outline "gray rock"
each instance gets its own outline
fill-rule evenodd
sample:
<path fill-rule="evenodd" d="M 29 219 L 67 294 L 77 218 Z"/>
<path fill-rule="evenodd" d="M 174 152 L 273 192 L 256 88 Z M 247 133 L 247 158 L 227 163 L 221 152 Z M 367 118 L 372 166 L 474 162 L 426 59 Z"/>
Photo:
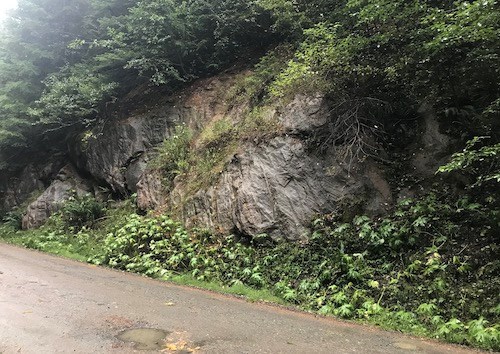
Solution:
<path fill-rule="evenodd" d="M 13 178 L 6 182 L 3 187 L 1 192 L 2 198 L 2 210 L 10 210 L 22 204 L 26 200 L 28 199 L 31 194 L 38 190 L 43 190 L 44 186 L 43 182 L 39 178 L 39 174 L 33 165 L 28 165 L 20 174 L 19 178 Z"/>
<path fill-rule="evenodd" d="M 370 160 L 353 162 L 349 170 L 346 164 L 339 161 L 334 147 L 323 153 L 309 149 L 304 137 L 322 130 L 331 118 L 328 103 L 322 96 L 312 97 L 298 95 L 290 104 L 275 113 L 282 126 L 284 135 L 260 144 L 247 142 L 220 175 L 215 186 L 199 191 L 192 197 L 184 195 L 182 182 L 177 183 L 172 194 L 172 208 L 182 204 L 182 217 L 188 226 L 202 226 L 209 227 L 224 233 L 232 232 L 252 236 L 265 233 L 276 239 L 283 238 L 295 240 L 309 236 L 311 222 L 316 216 L 334 212 L 342 214 L 346 205 L 364 203 L 361 212 L 373 214 L 383 214 L 392 204 L 392 194 L 391 189 L 383 174 L 383 170 Z"/>
<path fill-rule="evenodd" d="M 130 192 L 135 193 L 139 191 L 137 186 L 141 179 L 143 174 L 147 168 L 147 162 L 145 158 L 145 153 L 141 157 L 131 162 L 130 163 L 125 171 L 124 175 L 127 188 Z"/>
<path fill-rule="evenodd" d="M 379 202 L 389 203 L 391 196 L 386 193 L 389 188 L 382 176 L 376 169 L 369 169 L 360 164 L 353 167 L 350 173 L 336 160 L 332 151 L 320 156 L 308 150 L 300 139 L 289 137 L 278 137 L 265 144 L 244 146 L 221 175 L 216 185 L 198 192 L 194 197 L 188 199 L 183 208 L 183 216 L 188 226 L 201 225 L 211 227 L 223 232 L 235 232 L 252 236 L 265 233 L 276 239 L 283 238 L 294 240 L 308 236 L 310 222 L 317 215 L 336 211 L 348 200 L 370 198 Z M 174 200 L 182 200 L 182 185 L 178 185 L 174 191 Z M 367 169 L 371 172 L 368 176 L 364 174 Z"/>
<path fill-rule="evenodd" d="M 288 132 L 294 134 L 299 134 L 313 131 L 325 125 L 328 121 L 330 114 L 328 105 L 323 96 L 319 95 L 313 97 L 302 95 L 297 95 L 292 102 L 288 104 L 278 116 L 278 118 L 284 129 Z"/>
<path fill-rule="evenodd" d="M 0 198 L 1 202 L 0 207 L 0 211 L 8 211 L 20 206 L 31 198 L 35 193 L 43 191 L 50 183 L 64 164 L 63 159 L 56 156 L 56 158 L 44 164 L 31 164 L 27 166 L 19 173 L 13 176 L 4 176 L 0 177 Z"/>
<path fill-rule="evenodd" d="M 172 107 L 132 116 L 127 119 L 108 122 L 101 131 L 95 129 L 92 136 L 84 143 L 77 144 L 71 150 L 72 157 L 79 168 L 86 171 L 96 179 L 110 186 L 113 192 L 124 195 L 135 192 L 136 185 L 146 167 L 142 155 L 147 151 L 164 140 L 179 122 L 180 114 L 178 109 Z"/>
<path fill-rule="evenodd" d="M 427 178 L 434 176 L 439 166 L 440 166 L 446 163 L 451 154 L 451 150 L 450 149 L 453 143 L 452 139 L 448 136 L 441 133 L 438 120 L 434 111 L 426 105 L 424 105 L 419 109 L 424 119 L 424 130 L 419 143 L 418 149 L 412 160 L 412 164 L 417 174 L 422 177 Z"/>
<path fill-rule="evenodd" d="M 201 84 L 198 88 L 190 89 L 175 102 L 169 101 L 161 102 L 154 108 L 140 114 L 127 112 L 128 118 L 109 121 L 101 130 L 95 129 L 90 139 L 73 149 L 71 154 L 78 167 L 110 187 L 114 193 L 125 195 L 136 192 L 138 207 L 144 210 L 162 208 L 168 201 L 170 210 L 181 210 L 182 217 L 188 226 L 195 225 L 208 227 L 225 232 L 236 232 L 251 236 L 266 233 L 275 238 L 299 239 L 308 235 L 310 222 L 316 215 L 338 211 L 350 200 L 366 200 L 365 211 L 372 213 L 380 213 L 392 202 L 391 191 L 381 172 L 374 164 L 355 163 L 348 172 L 346 167 L 337 161 L 333 148 L 325 153 L 314 152 L 307 147 L 303 137 L 322 129 L 331 118 L 328 104 L 324 98 L 299 95 L 283 109 L 274 111 L 275 116 L 281 124 L 284 135 L 260 144 L 246 142 L 213 186 L 199 191 L 194 195 L 185 195 L 181 179 L 176 181 L 174 191 L 168 195 L 163 189 L 161 174 L 147 165 L 147 156 L 155 146 L 170 136 L 176 125 L 183 124 L 198 129 L 214 119 L 226 116 L 233 121 L 238 121 L 241 110 L 237 108 L 229 112 L 218 102 L 217 89 L 205 90 Z M 224 85 L 224 81 L 216 81 L 206 83 L 214 86 Z"/>
<path fill-rule="evenodd" d="M 142 175 L 139 181 L 136 186 L 137 194 L 137 205 L 139 209 L 144 210 L 148 210 L 157 209 L 165 205 L 167 201 L 167 193 L 163 185 L 162 180 L 161 172 L 157 170 L 153 169 L 147 169 Z"/>
<path fill-rule="evenodd" d="M 221 75 L 218 77 L 202 80 L 175 97 L 170 97 L 156 93 L 153 88 L 143 88 L 132 93 L 122 102 L 123 107 L 135 101 L 135 105 L 146 98 L 148 102 L 143 102 L 142 111 L 129 111 L 122 107 L 121 118 L 109 119 L 105 125 L 94 129 L 90 138 L 83 143 L 80 141 L 71 143 L 69 148 L 72 161 L 80 170 L 88 172 L 95 179 L 111 188 L 113 192 L 122 196 L 137 192 L 137 184 L 140 180 L 142 173 L 146 170 L 145 155 L 171 135 L 177 125 L 183 124 L 194 130 L 198 130 L 215 116 L 225 112 L 226 108 L 218 95 L 223 92 L 231 75 Z"/>
<path fill-rule="evenodd" d="M 36 228 L 44 224 L 47 219 L 55 212 L 59 210 L 63 203 L 69 199 L 74 194 L 81 196 L 92 192 L 92 186 L 80 176 L 72 166 L 66 165 L 59 173 L 56 178 L 46 190 L 32 203 L 28 207 L 25 216 L 23 217 L 22 224 L 23 229 L 31 229 Z"/>

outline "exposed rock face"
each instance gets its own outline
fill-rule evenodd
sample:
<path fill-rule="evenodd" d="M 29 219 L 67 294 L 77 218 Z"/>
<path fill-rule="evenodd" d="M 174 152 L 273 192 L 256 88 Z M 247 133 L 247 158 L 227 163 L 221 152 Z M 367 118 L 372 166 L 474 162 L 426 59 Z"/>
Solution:
<path fill-rule="evenodd" d="M 34 202 L 29 205 L 26 213 L 22 221 L 22 225 L 23 229 L 30 229 L 40 227 L 50 216 L 50 215 L 60 209 L 61 205 L 71 196 L 75 193 L 80 196 L 87 194 L 92 192 L 92 186 L 79 175 L 71 165 L 66 165 L 59 173 L 56 178 L 46 190 Z"/>
<path fill-rule="evenodd" d="M 158 170 L 152 169 L 146 169 L 142 175 L 139 181 L 136 186 L 137 188 L 137 205 L 139 209 L 144 210 L 149 210 L 156 209 L 164 205 L 167 201 L 167 194 L 164 187 L 162 183 L 162 178 L 161 174 Z"/>
<path fill-rule="evenodd" d="M 220 115 L 224 108 L 219 96 L 223 92 L 223 88 L 233 76 L 228 74 L 203 80 L 197 85 L 187 89 L 174 98 L 166 96 L 158 96 L 153 90 L 149 93 L 151 97 L 139 111 L 119 113 L 125 118 L 116 118 L 108 121 L 104 127 L 94 129 L 92 136 L 83 143 L 76 143 L 70 147 L 70 152 L 73 162 L 82 170 L 87 172 L 97 180 L 105 183 L 116 193 L 122 195 L 138 192 L 137 187 L 143 173 L 147 169 L 146 153 L 170 136 L 178 125 L 183 124 L 195 130 L 198 129 L 215 116 Z M 124 105 L 128 101 L 137 101 L 148 96 L 146 92 L 134 92 L 124 100 Z"/>
<path fill-rule="evenodd" d="M 320 97 L 309 98 L 304 96 L 299 96 L 276 117 L 281 123 L 285 134 L 260 144 L 246 143 L 234 157 L 215 185 L 197 193 L 192 197 L 183 196 L 182 182 L 176 186 L 173 195 L 173 204 L 184 204 L 183 217 L 188 225 L 200 225 L 212 227 L 222 232 L 235 232 L 252 236 L 265 233 L 274 238 L 297 239 L 307 237 L 310 223 L 316 215 L 338 211 L 349 201 L 367 201 L 364 210 L 375 213 L 379 212 L 393 200 L 389 186 L 380 170 L 372 163 L 354 163 L 350 171 L 336 158 L 334 148 L 322 153 L 309 149 L 303 137 L 323 127 L 328 121 L 328 104 Z"/>
<path fill-rule="evenodd" d="M 349 199 L 376 197 L 384 201 L 386 197 L 368 177 L 363 176 L 363 170 L 359 165 L 349 174 L 347 170 L 337 162 L 331 153 L 320 156 L 308 152 L 301 140 L 291 137 L 278 137 L 267 143 L 259 146 L 252 145 L 244 146 L 241 153 L 234 156 L 233 161 L 221 175 L 216 185 L 198 193 L 185 204 L 184 217 L 188 225 L 201 225 L 217 228 L 223 232 L 236 232 L 253 236 L 266 233 L 275 238 L 297 239 L 308 236 L 308 227 L 314 216 L 335 211 Z"/>
<path fill-rule="evenodd" d="M 329 108 L 324 99 L 320 94 L 315 97 L 310 97 L 303 95 L 297 95 L 293 101 L 284 108 L 282 113 L 278 114 L 278 118 L 284 129 L 291 134 L 297 134 L 308 133 L 320 128 L 327 124 L 330 115 Z"/>
<path fill-rule="evenodd" d="M 440 166 L 446 163 L 450 155 L 450 148 L 452 144 L 452 139 L 448 136 L 440 132 L 439 125 L 435 112 L 424 104 L 419 111 L 423 115 L 424 121 L 424 131 L 421 138 L 420 144 L 420 148 L 416 153 L 413 159 L 412 164 L 415 170 L 418 175 L 425 178 L 433 176 L 438 168 Z"/>
<path fill-rule="evenodd" d="M 123 196 L 136 192 L 138 207 L 144 210 L 159 209 L 165 206 L 172 210 L 177 210 L 188 226 L 203 226 L 227 233 L 234 232 L 251 236 L 266 233 L 275 238 L 299 239 L 308 236 L 310 222 L 319 214 L 340 212 L 349 204 L 363 205 L 360 211 L 379 215 L 392 205 L 394 195 L 384 175 L 384 169 L 369 159 L 345 164 L 336 158 L 335 146 L 321 152 L 311 148 L 307 139 L 321 137 L 333 120 L 329 104 L 321 95 L 313 96 L 298 95 L 287 107 L 269 109 L 268 113 L 280 127 L 266 138 L 241 142 L 237 154 L 228 157 L 227 164 L 212 186 L 200 190 L 193 195 L 179 176 L 175 181 L 173 190 L 169 195 L 164 189 L 160 172 L 148 166 L 147 160 L 152 150 L 175 131 L 175 127 L 182 124 L 198 132 L 204 126 L 223 118 L 233 123 L 240 122 L 248 107 L 243 104 L 235 106 L 226 105 L 222 98 L 235 77 L 231 72 L 214 78 L 203 80 L 173 97 L 138 89 L 122 102 L 124 106 L 110 114 L 115 117 L 70 147 L 70 157 L 75 166 L 101 184 L 109 187 L 115 194 Z M 30 205 L 23 221 L 23 228 L 39 227 L 75 191 L 79 194 L 92 193 L 92 183 L 86 182 L 70 165 L 63 168 L 56 178 L 53 165 L 40 169 L 29 165 L 14 184 L 0 182 L 3 207 L 9 209 L 35 190 L 47 188 L 49 179 L 54 181 L 37 200 Z M 423 107 L 422 113 L 426 125 L 418 145 L 420 149 L 410 161 L 412 172 L 424 179 L 434 174 L 436 168 L 448 154 L 450 139 L 439 132 L 438 122 L 430 110 Z M 134 111 L 124 109 L 129 104 L 136 107 Z"/>
<path fill-rule="evenodd" d="M 2 210 L 10 210 L 24 202 L 31 194 L 37 190 L 42 190 L 45 186 L 39 178 L 38 172 L 32 164 L 22 170 L 19 178 L 6 181 L 1 191 L 2 197 Z"/>
<path fill-rule="evenodd" d="M 142 156 L 150 149 L 164 140 L 176 125 L 180 123 L 180 110 L 174 107 L 165 107 L 162 109 L 131 117 L 127 119 L 109 122 L 103 129 L 102 134 L 95 131 L 93 136 L 88 139 L 86 143 L 79 144 L 72 152 L 72 156 L 78 167 L 90 173 L 94 178 L 107 184 L 116 193 L 123 195 L 136 191 L 136 185 L 146 166 Z"/>
<path fill-rule="evenodd" d="M 31 164 L 25 167 L 19 174 L 17 178 L 5 176 L 0 182 L 0 200 L 2 201 L 0 205 L 0 210 L 7 211 L 19 206 L 28 200 L 35 191 L 43 191 L 50 183 L 64 164 L 63 160 L 55 158 L 53 161 L 40 165 Z"/>

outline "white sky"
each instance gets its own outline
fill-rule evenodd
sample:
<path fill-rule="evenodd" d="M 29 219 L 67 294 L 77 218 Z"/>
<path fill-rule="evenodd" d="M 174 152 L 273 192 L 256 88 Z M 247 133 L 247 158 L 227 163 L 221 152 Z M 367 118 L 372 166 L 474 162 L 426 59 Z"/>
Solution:
<path fill-rule="evenodd" d="M 0 20 L 4 18 L 6 14 L 6 13 L 9 9 L 14 8 L 17 4 L 17 0 L 0 0 Z"/>

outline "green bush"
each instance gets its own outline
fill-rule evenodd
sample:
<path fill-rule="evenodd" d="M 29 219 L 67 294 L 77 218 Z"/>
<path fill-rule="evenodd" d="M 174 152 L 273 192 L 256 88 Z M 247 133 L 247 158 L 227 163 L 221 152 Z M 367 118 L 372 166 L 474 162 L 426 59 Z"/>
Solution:
<path fill-rule="evenodd" d="M 142 217 L 133 213 L 124 225 L 109 233 L 105 241 L 102 257 L 93 260 L 97 263 L 154 276 L 163 276 L 167 274 L 188 272 L 200 280 L 219 280 L 226 284 L 245 283 L 252 285 L 263 285 L 258 270 L 251 266 L 255 256 L 255 250 L 238 242 L 232 236 L 221 239 L 203 231 L 197 231 L 189 233 L 178 223 L 165 216 L 151 217 Z"/>
<path fill-rule="evenodd" d="M 3 223 L 16 230 L 21 230 L 22 226 L 22 221 L 24 213 L 20 208 L 16 208 L 11 211 L 5 214 L 3 218 Z"/>
<path fill-rule="evenodd" d="M 177 126 L 172 136 L 168 138 L 157 148 L 157 152 L 153 162 L 153 166 L 160 169 L 164 175 L 167 187 L 171 187 L 175 177 L 188 171 L 189 165 L 190 149 L 190 145 L 193 135 L 190 129 L 184 126 Z"/>
<path fill-rule="evenodd" d="M 78 230 L 84 227 L 93 227 L 96 221 L 104 216 L 106 212 L 105 206 L 91 195 L 79 196 L 75 195 L 68 200 L 59 211 L 63 223 L 69 228 L 74 228 Z"/>
<path fill-rule="evenodd" d="M 277 47 L 270 51 L 260 59 L 258 63 L 254 66 L 250 74 L 244 73 L 234 86 L 230 88 L 226 96 L 226 100 L 230 105 L 239 104 L 247 101 L 254 106 L 270 98 L 269 91 L 269 86 L 287 66 L 289 60 L 293 54 L 293 47 L 288 44 L 284 44 Z"/>
<path fill-rule="evenodd" d="M 470 176 L 477 181 L 471 187 L 478 187 L 487 182 L 492 181 L 498 183 L 500 182 L 500 143 L 490 145 L 482 144 L 478 147 L 483 140 L 489 140 L 488 137 L 476 137 L 467 142 L 465 149 L 461 152 L 453 154 L 451 161 L 447 164 L 439 168 L 437 172 L 442 173 L 458 171 Z"/>

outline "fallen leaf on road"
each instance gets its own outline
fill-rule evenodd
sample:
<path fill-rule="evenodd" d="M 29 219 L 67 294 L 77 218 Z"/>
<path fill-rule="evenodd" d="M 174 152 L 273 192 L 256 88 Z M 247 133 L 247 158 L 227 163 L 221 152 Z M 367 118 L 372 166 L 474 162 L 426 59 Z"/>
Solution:
<path fill-rule="evenodd" d="M 176 344 L 171 343 L 166 345 L 166 349 L 170 351 L 176 351 L 184 349 L 183 347 L 178 347 L 178 345 Z"/>
<path fill-rule="evenodd" d="M 177 352 L 183 352 L 194 353 L 201 349 L 199 347 L 191 348 L 187 341 L 185 336 L 189 336 L 187 332 L 175 332 L 167 339 L 167 343 L 165 345 L 165 349 L 162 350 L 162 352 L 174 353 Z"/>
<path fill-rule="evenodd" d="M 168 306 L 173 306 L 176 304 L 172 302 L 166 302 L 165 305 Z"/>
<path fill-rule="evenodd" d="M 164 353 L 165 351 L 172 352 L 185 352 L 194 353 L 202 348 L 200 347 L 192 348 L 188 347 L 187 343 L 183 341 L 181 341 L 177 343 L 168 343 L 163 351 Z"/>

